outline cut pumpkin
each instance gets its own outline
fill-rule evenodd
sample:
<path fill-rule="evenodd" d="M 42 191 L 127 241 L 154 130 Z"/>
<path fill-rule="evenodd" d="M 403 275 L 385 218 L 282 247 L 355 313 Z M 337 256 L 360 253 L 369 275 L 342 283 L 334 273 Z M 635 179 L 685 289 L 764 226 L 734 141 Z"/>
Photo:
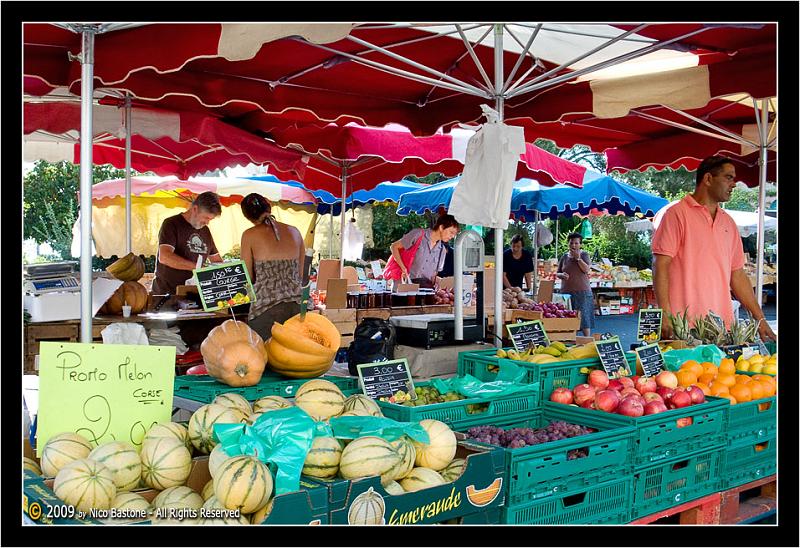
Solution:
<path fill-rule="evenodd" d="M 275 322 L 272 328 L 272 336 L 267 343 L 270 369 L 282 375 L 292 378 L 310 378 L 320 376 L 330 369 L 341 342 L 341 337 L 335 325 L 326 318 L 318 314 L 306 314 L 304 320 L 297 314 L 282 324 Z"/>

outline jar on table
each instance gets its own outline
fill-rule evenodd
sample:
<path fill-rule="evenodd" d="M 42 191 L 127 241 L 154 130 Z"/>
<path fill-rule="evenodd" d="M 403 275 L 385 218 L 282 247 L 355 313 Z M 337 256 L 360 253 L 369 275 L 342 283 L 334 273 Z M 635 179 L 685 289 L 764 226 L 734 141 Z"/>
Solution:
<path fill-rule="evenodd" d="M 363 291 L 358 293 L 358 308 L 361 309 L 367 309 L 368 307 L 368 295 L 366 291 Z"/>
<path fill-rule="evenodd" d="M 351 308 L 355 309 L 358 308 L 358 293 L 356 292 L 348 292 L 347 295 L 347 308 Z"/>

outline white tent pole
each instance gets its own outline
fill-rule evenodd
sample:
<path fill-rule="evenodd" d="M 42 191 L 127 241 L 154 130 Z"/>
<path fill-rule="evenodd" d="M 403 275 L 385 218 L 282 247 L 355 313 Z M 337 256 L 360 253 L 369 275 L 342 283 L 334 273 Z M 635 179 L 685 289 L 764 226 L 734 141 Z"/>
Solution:
<path fill-rule="evenodd" d="M 92 109 L 93 87 L 94 37 L 95 31 L 93 27 L 82 27 L 81 76 L 81 121 L 80 144 L 80 191 L 81 235 L 80 277 L 81 283 L 81 321 L 80 340 L 83 344 L 92 342 L 92 242 L 91 226 L 92 222 L 91 206 L 92 192 L 92 152 L 93 136 Z"/>
<path fill-rule="evenodd" d="M 502 308 L 503 302 L 503 230 L 497 227 L 494 232 L 495 238 L 495 264 L 494 327 L 496 336 L 494 340 L 495 344 L 498 348 L 502 348 L 503 312 Z M 495 24 L 494 29 L 494 47 L 495 109 L 499 114 L 499 121 L 504 121 L 504 98 L 501 93 L 504 84 L 503 55 L 503 24 Z"/>
<path fill-rule="evenodd" d="M 126 253 L 132 253 L 132 224 L 131 201 L 131 147 L 132 127 L 131 129 L 132 117 L 131 100 L 130 96 L 126 96 L 125 101 L 125 119 L 126 133 L 125 156 L 125 177 L 126 181 L 125 188 L 126 230 Z"/>
<path fill-rule="evenodd" d="M 333 207 L 331 207 L 331 211 L 329 213 L 330 224 L 329 245 L 329 258 L 333 259 L 333 244 L 334 230 L 333 211 Z"/>
<path fill-rule="evenodd" d="M 340 218 L 340 275 L 342 275 L 344 264 L 344 241 L 346 216 L 345 215 L 345 203 L 347 192 L 347 174 L 348 166 L 344 165 L 342 168 L 342 192 Z"/>
<path fill-rule="evenodd" d="M 556 217 L 555 224 L 555 250 L 554 255 L 557 262 L 560 258 L 558 254 L 559 238 L 559 219 L 560 218 Z"/>
<path fill-rule="evenodd" d="M 533 276 L 533 290 L 538 299 L 538 231 L 538 227 L 540 218 L 540 214 L 538 210 L 537 210 L 534 217 L 535 220 L 534 225 L 534 236 L 533 240 L 534 246 L 534 254 L 533 261 L 534 265 Z"/>
<path fill-rule="evenodd" d="M 766 98 L 761 100 L 761 121 L 759 129 L 759 135 L 760 139 L 759 148 L 760 153 L 759 160 L 759 206 L 757 246 L 756 285 L 756 296 L 759 306 L 762 306 L 763 296 L 763 267 L 765 247 L 765 231 L 764 226 L 767 166 L 768 156 L 768 115 L 769 111 Z"/>

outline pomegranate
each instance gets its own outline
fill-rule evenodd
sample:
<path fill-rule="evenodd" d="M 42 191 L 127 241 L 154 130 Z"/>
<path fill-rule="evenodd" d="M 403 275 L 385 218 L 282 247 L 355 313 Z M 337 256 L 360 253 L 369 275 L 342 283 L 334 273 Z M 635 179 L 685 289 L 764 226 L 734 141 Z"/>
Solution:
<path fill-rule="evenodd" d="M 677 376 L 673 373 L 669 371 L 661 371 L 655 378 L 656 384 L 661 387 L 666 387 L 674 389 L 678 386 L 678 381 Z"/>
<path fill-rule="evenodd" d="M 610 379 L 607 388 L 610 389 L 615 390 L 619 392 L 624 388 L 624 386 L 620 381 L 619 379 Z"/>
<path fill-rule="evenodd" d="M 595 397 L 595 407 L 600 410 L 611 413 L 615 411 L 621 400 L 621 398 L 618 392 L 614 390 L 600 390 Z"/>
<path fill-rule="evenodd" d="M 631 417 L 641 417 L 644 413 L 644 407 L 639 400 L 633 397 L 629 397 L 622 400 L 619 405 L 616 412 L 619 414 Z"/>
<path fill-rule="evenodd" d="M 681 408 L 686 407 L 692 404 L 692 397 L 688 392 L 684 391 L 675 391 L 669 403 L 673 408 Z"/>
<path fill-rule="evenodd" d="M 695 385 L 690 385 L 685 391 L 691 396 L 692 404 L 699 404 L 705 402 L 705 395 L 702 389 Z"/>
<path fill-rule="evenodd" d="M 631 378 L 627 377 L 619 377 L 619 379 L 618 379 L 623 386 L 625 388 L 629 387 L 633 388 L 634 387 L 634 383 Z"/>
<path fill-rule="evenodd" d="M 604 370 L 596 369 L 591 371 L 588 377 L 588 383 L 594 387 L 598 390 L 602 390 L 609 386 L 609 378 L 607 374 Z"/>
<path fill-rule="evenodd" d="M 664 403 L 664 400 L 658 393 L 654 392 L 648 392 L 644 394 L 643 395 L 643 396 L 646 402 L 649 403 L 653 401 L 657 401 L 663 403 Z"/>
<path fill-rule="evenodd" d="M 567 388 L 563 387 L 558 388 L 554 389 L 550 396 L 550 401 L 551 401 L 563 404 L 573 404 L 573 395 L 572 391 Z"/>
<path fill-rule="evenodd" d="M 662 401 L 654 400 L 647 403 L 644 408 L 644 415 L 650 415 L 664 412 L 668 410 L 665 404 Z"/>
<path fill-rule="evenodd" d="M 655 380 L 651 377 L 642 376 L 638 378 L 635 382 L 635 387 L 641 394 L 652 393 L 657 390 L 658 386 Z"/>
<path fill-rule="evenodd" d="M 573 388 L 573 396 L 575 403 L 582 406 L 583 402 L 588 400 L 593 402 L 596 392 L 594 387 L 588 384 L 580 384 Z"/>

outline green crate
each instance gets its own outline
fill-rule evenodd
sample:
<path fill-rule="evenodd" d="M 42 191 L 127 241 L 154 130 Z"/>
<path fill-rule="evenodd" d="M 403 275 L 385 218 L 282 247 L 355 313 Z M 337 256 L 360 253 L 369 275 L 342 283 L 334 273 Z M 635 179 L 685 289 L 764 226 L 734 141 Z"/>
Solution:
<path fill-rule="evenodd" d="M 307 481 L 304 476 L 300 481 L 300 486 L 298 491 L 275 496 L 272 509 L 265 519 L 261 524 L 266 525 L 308 525 L 329 524 L 328 494 L 326 487 Z"/>
<path fill-rule="evenodd" d="M 461 430 L 469 427 L 492 423 L 502 419 L 523 419 L 539 408 L 540 391 L 535 389 L 525 393 L 491 397 L 477 397 L 416 407 L 407 406 L 381 401 L 377 402 L 386 418 L 390 418 L 400 422 L 418 422 L 424 419 L 435 419 L 445 423 L 455 430 Z M 489 404 L 483 412 L 472 414 L 468 413 L 468 406 L 478 404 Z M 432 384 L 429 380 L 415 383 L 415 386 L 423 387 Z"/>
<path fill-rule="evenodd" d="M 725 451 L 725 458 L 723 471 L 724 489 L 729 489 L 767 477 L 776 473 L 777 469 L 777 440 L 775 434 L 770 438 L 753 441 L 743 445 L 728 446 Z"/>
<path fill-rule="evenodd" d="M 728 439 L 729 445 L 739 445 L 747 443 L 755 443 L 759 440 L 771 438 L 777 433 L 777 403 L 776 396 L 746 402 L 738 403 L 729 407 L 728 416 Z"/>
<path fill-rule="evenodd" d="M 727 422 L 730 403 L 727 399 L 708 396 L 704 403 L 667 411 L 662 413 L 634 418 L 592 409 L 586 409 L 545 401 L 542 406 L 545 410 L 553 406 L 560 409 L 567 408 L 574 414 L 589 417 L 602 416 L 623 425 L 633 425 L 636 429 L 634 440 L 633 465 L 635 470 L 652 465 L 660 461 L 676 459 L 695 452 L 726 444 L 728 428 Z"/>
<path fill-rule="evenodd" d="M 586 382 L 587 374 L 579 371 L 584 368 L 595 369 L 603 368 L 599 358 L 588 358 L 580 360 L 572 360 L 540 364 L 514 360 L 507 360 L 512 363 L 525 369 L 526 373 L 521 382 L 527 383 L 540 382 L 542 389 L 542 398 L 547 399 L 554 388 L 563 387 L 571 388 L 576 385 Z M 497 373 L 489 370 L 489 367 L 498 367 L 505 358 L 498 358 L 495 354 L 497 350 L 459 352 L 457 371 L 459 375 L 469 374 L 484 382 L 496 381 Z M 626 355 L 627 362 L 632 372 L 636 371 L 636 353 L 629 351 Z"/>
<path fill-rule="evenodd" d="M 707 495 L 724 489 L 723 468 L 725 447 L 721 446 L 714 449 L 683 456 L 655 466 L 644 468 L 634 472 L 634 490 L 631 520 L 635 520 Z"/>
<path fill-rule="evenodd" d="M 609 481 L 587 488 L 580 492 L 560 495 L 522 505 L 503 507 L 502 524 L 531 524 L 554 525 L 589 524 L 624 524 L 630 521 L 633 486 L 633 476 L 620 475 Z M 616 470 L 609 473 L 616 476 Z"/>
<path fill-rule="evenodd" d="M 766 350 L 771 354 L 775 354 L 777 351 L 777 343 L 774 341 L 768 341 L 764 343 Z"/>
<path fill-rule="evenodd" d="M 210 404 L 218 394 L 234 392 L 241 395 L 251 402 L 266 396 L 275 395 L 287 398 L 293 397 L 299 387 L 306 382 L 313 379 L 292 379 L 270 372 L 265 372 L 257 385 L 246 387 L 233 387 L 220 382 L 207 375 L 186 375 L 174 377 L 174 396 Z M 358 390 L 358 377 L 342 377 L 330 375 L 326 375 L 319 378 L 329 381 L 337 385 L 342 391 L 349 390 Z"/>
<path fill-rule="evenodd" d="M 454 518 L 440 524 L 444 525 L 492 525 L 501 523 L 502 513 L 502 507 L 496 507 L 485 511 L 476 512 L 459 518 Z"/>
<path fill-rule="evenodd" d="M 631 458 L 635 430 L 633 426 L 622 426 L 601 416 L 589 418 L 572 414 L 565 410 L 538 411 L 529 420 L 494 424 L 505 429 L 517 427 L 540 428 L 556 420 L 562 420 L 583 426 L 596 428 L 598 432 L 572 438 L 516 449 L 504 448 L 506 467 L 505 480 L 508 488 L 507 505 L 521 505 L 548 497 L 582 491 L 607 479 L 610 469 L 616 474 L 625 475 L 633 473 Z M 576 449 L 585 449 L 589 456 L 568 461 L 568 453 Z"/>

